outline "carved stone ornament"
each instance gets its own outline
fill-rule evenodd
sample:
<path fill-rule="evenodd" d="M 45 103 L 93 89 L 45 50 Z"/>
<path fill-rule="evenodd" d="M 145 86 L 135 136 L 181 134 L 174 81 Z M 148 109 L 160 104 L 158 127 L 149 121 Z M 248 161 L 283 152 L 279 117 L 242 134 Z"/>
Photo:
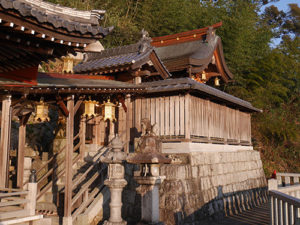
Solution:
<path fill-rule="evenodd" d="M 122 163 L 122 162 L 126 160 L 127 155 L 126 153 L 122 151 L 123 145 L 123 144 L 118 135 L 116 135 L 116 136 L 112 141 L 112 145 L 111 143 L 112 150 L 107 153 L 105 157 L 101 157 L 101 162 L 112 164 Z"/>
<path fill-rule="evenodd" d="M 129 163 L 136 164 L 149 164 L 154 163 L 158 164 L 165 163 L 170 163 L 171 159 L 166 158 L 161 152 L 161 140 L 156 134 L 158 128 L 154 123 L 153 127 L 148 119 L 142 119 L 142 133 L 140 138 L 137 142 L 137 148 L 135 153 L 131 153 L 127 158 L 127 162 Z"/>

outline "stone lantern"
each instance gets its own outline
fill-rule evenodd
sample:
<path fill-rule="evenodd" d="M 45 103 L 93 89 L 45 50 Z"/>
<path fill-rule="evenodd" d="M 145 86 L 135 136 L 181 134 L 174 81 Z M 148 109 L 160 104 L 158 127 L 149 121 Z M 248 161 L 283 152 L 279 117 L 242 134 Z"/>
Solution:
<path fill-rule="evenodd" d="M 105 157 L 101 157 L 101 162 L 107 163 L 109 164 L 108 169 L 108 179 L 104 180 L 104 184 L 108 186 L 110 190 L 111 195 L 110 210 L 110 216 L 109 220 L 104 222 L 104 224 L 109 225 L 125 225 L 128 223 L 121 218 L 122 196 L 122 192 L 123 188 L 127 185 L 127 181 L 124 178 L 125 171 L 124 170 L 123 161 L 125 161 L 127 155 L 125 152 L 121 151 L 123 147 L 123 144 L 117 135 L 112 141 L 112 151 L 108 152 Z"/>
<path fill-rule="evenodd" d="M 127 158 L 127 162 L 133 164 L 140 164 L 140 169 L 139 173 L 135 178 L 136 182 L 140 185 L 137 189 L 137 191 L 141 196 L 142 203 L 141 201 L 142 210 L 141 221 L 139 224 L 164 224 L 159 221 L 159 187 L 165 178 L 165 176 L 160 176 L 159 168 L 161 164 L 170 163 L 171 159 L 166 158 L 161 152 L 161 143 L 160 139 L 156 135 L 156 125 L 152 126 L 150 125 L 150 121 L 146 119 L 143 119 L 142 124 L 142 135 L 138 143 L 137 149 L 135 153 L 131 153 Z"/>

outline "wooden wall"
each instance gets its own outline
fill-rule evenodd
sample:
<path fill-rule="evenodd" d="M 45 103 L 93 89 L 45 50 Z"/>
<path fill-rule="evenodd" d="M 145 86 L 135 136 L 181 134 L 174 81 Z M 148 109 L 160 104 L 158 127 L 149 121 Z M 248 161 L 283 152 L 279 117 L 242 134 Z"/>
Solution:
<path fill-rule="evenodd" d="M 147 97 L 135 98 L 133 106 L 133 126 L 139 133 L 141 130 L 141 120 L 148 117 L 153 125 L 155 123 L 159 125 L 159 134 L 163 139 L 183 141 L 193 141 L 219 143 L 238 144 L 248 145 L 251 144 L 251 121 L 250 114 L 222 105 L 212 102 L 211 101 L 187 94 L 188 95 L 181 95 L 158 97 Z"/>
<path fill-rule="evenodd" d="M 250 113 L 247 113 L 228 107 L 225 105 L 218 104 L 205 99 L 199 98 L 195 96 L 190 96 L 191 131 L 191 137 L 197 139 L 204 141 L 206 140 L 210 142 L 234 144 L 242 143 L 243 144 L 251 144 L 251 118 Z"/>
<path fill-rule="evenodd" d="M 134 125 L 140 133 L 141 129 L 141 121 L 144 117 L 150 119 L 151 124 L 158 124 L 159 130 L 159 135 L 163 138 L 173 139 L 176 138 L 185 138 L 185 129 L 186 125 L 185 120 L 186 119 L 185 114 L 186 101 L 185 96 L 168 96 L 164 97 L 138 98 L 134 102 Z"/>

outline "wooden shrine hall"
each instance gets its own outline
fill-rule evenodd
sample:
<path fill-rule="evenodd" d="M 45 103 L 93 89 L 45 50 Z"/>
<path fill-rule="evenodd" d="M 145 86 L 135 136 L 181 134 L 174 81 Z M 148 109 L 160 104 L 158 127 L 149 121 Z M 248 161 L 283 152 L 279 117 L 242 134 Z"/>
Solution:
<path fill-rule="evenodd" d="M 85 220 L 83 215 L 89 215 L 88 223 L 92 223 L 103 210 L 97 203 L 102 196 L 103 182 L 107 172 L 106 166 L 99 163 L 99 159 L 109 148 L 112 139 L 117 133 L 123 141 L 125 152 L 135 152 L 135 141 L 141 136 L 141 125 L 144 118 L 149 119 L 150 123 L 158 125 L 157 134 L 163 142 L 162 153 L 185 153 L 201 151 L 213 148 L 226 150 L 243 149 L 247 150 L 252 149 L 251 136 L 251 113 L 260 111 L 249 103 L 212 87 L 228 82 L 233 78 L 225 63 L 221 40 L 215 33 L 221 23 L 201 29 L 151 39 L 146 31 L 142 31 L 142 38 L 135 44 L 99 51 L 99 39 L 103 38 L 111 32 L 112 28 L 103 28 L 99 23 L 105 12 L 101 10 L 81 11 L 37 0 L 1 0 L 0 5 L 0 79 L 1 115 L 0 164 L 0 222 L 28 218 L 27 222 L 39 215 L 50 218 L 53 223 L 73 224 Z M 73 68 L 74 73 L 40 73 L 37 66 L 41 63 L 77 52 L 85 53 L 84 59 Z M 36 170 L 36 195 L 27 203 L 31 183 L 30 174 L 31 168 Z M 43 141 L 38 145 L 34 141 L 37 135 Z M 7 206 L 21 214 L 7 212 Z"/>

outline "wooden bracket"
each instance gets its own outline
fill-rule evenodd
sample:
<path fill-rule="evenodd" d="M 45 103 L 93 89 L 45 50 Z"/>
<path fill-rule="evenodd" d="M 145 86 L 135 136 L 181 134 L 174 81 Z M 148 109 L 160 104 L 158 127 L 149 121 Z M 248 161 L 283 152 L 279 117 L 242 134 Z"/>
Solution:
<path fill-rule="evenodd" d="M 26 125 L 30 117 L 31 113 L 31 112 L 24 115 L 20 116 L 18 116 L 19 118 L 20 124 L 25 125 Z"/>
<path fill-rule="evenodd" d="M 61 97 L 59 96 L 55 99 L 57 99 L 57 104 L 59 107 L 59 108 L 65 117 L 68 117 L 69 116 L 69 112 L 66 105 L 64 103 Z"/>

